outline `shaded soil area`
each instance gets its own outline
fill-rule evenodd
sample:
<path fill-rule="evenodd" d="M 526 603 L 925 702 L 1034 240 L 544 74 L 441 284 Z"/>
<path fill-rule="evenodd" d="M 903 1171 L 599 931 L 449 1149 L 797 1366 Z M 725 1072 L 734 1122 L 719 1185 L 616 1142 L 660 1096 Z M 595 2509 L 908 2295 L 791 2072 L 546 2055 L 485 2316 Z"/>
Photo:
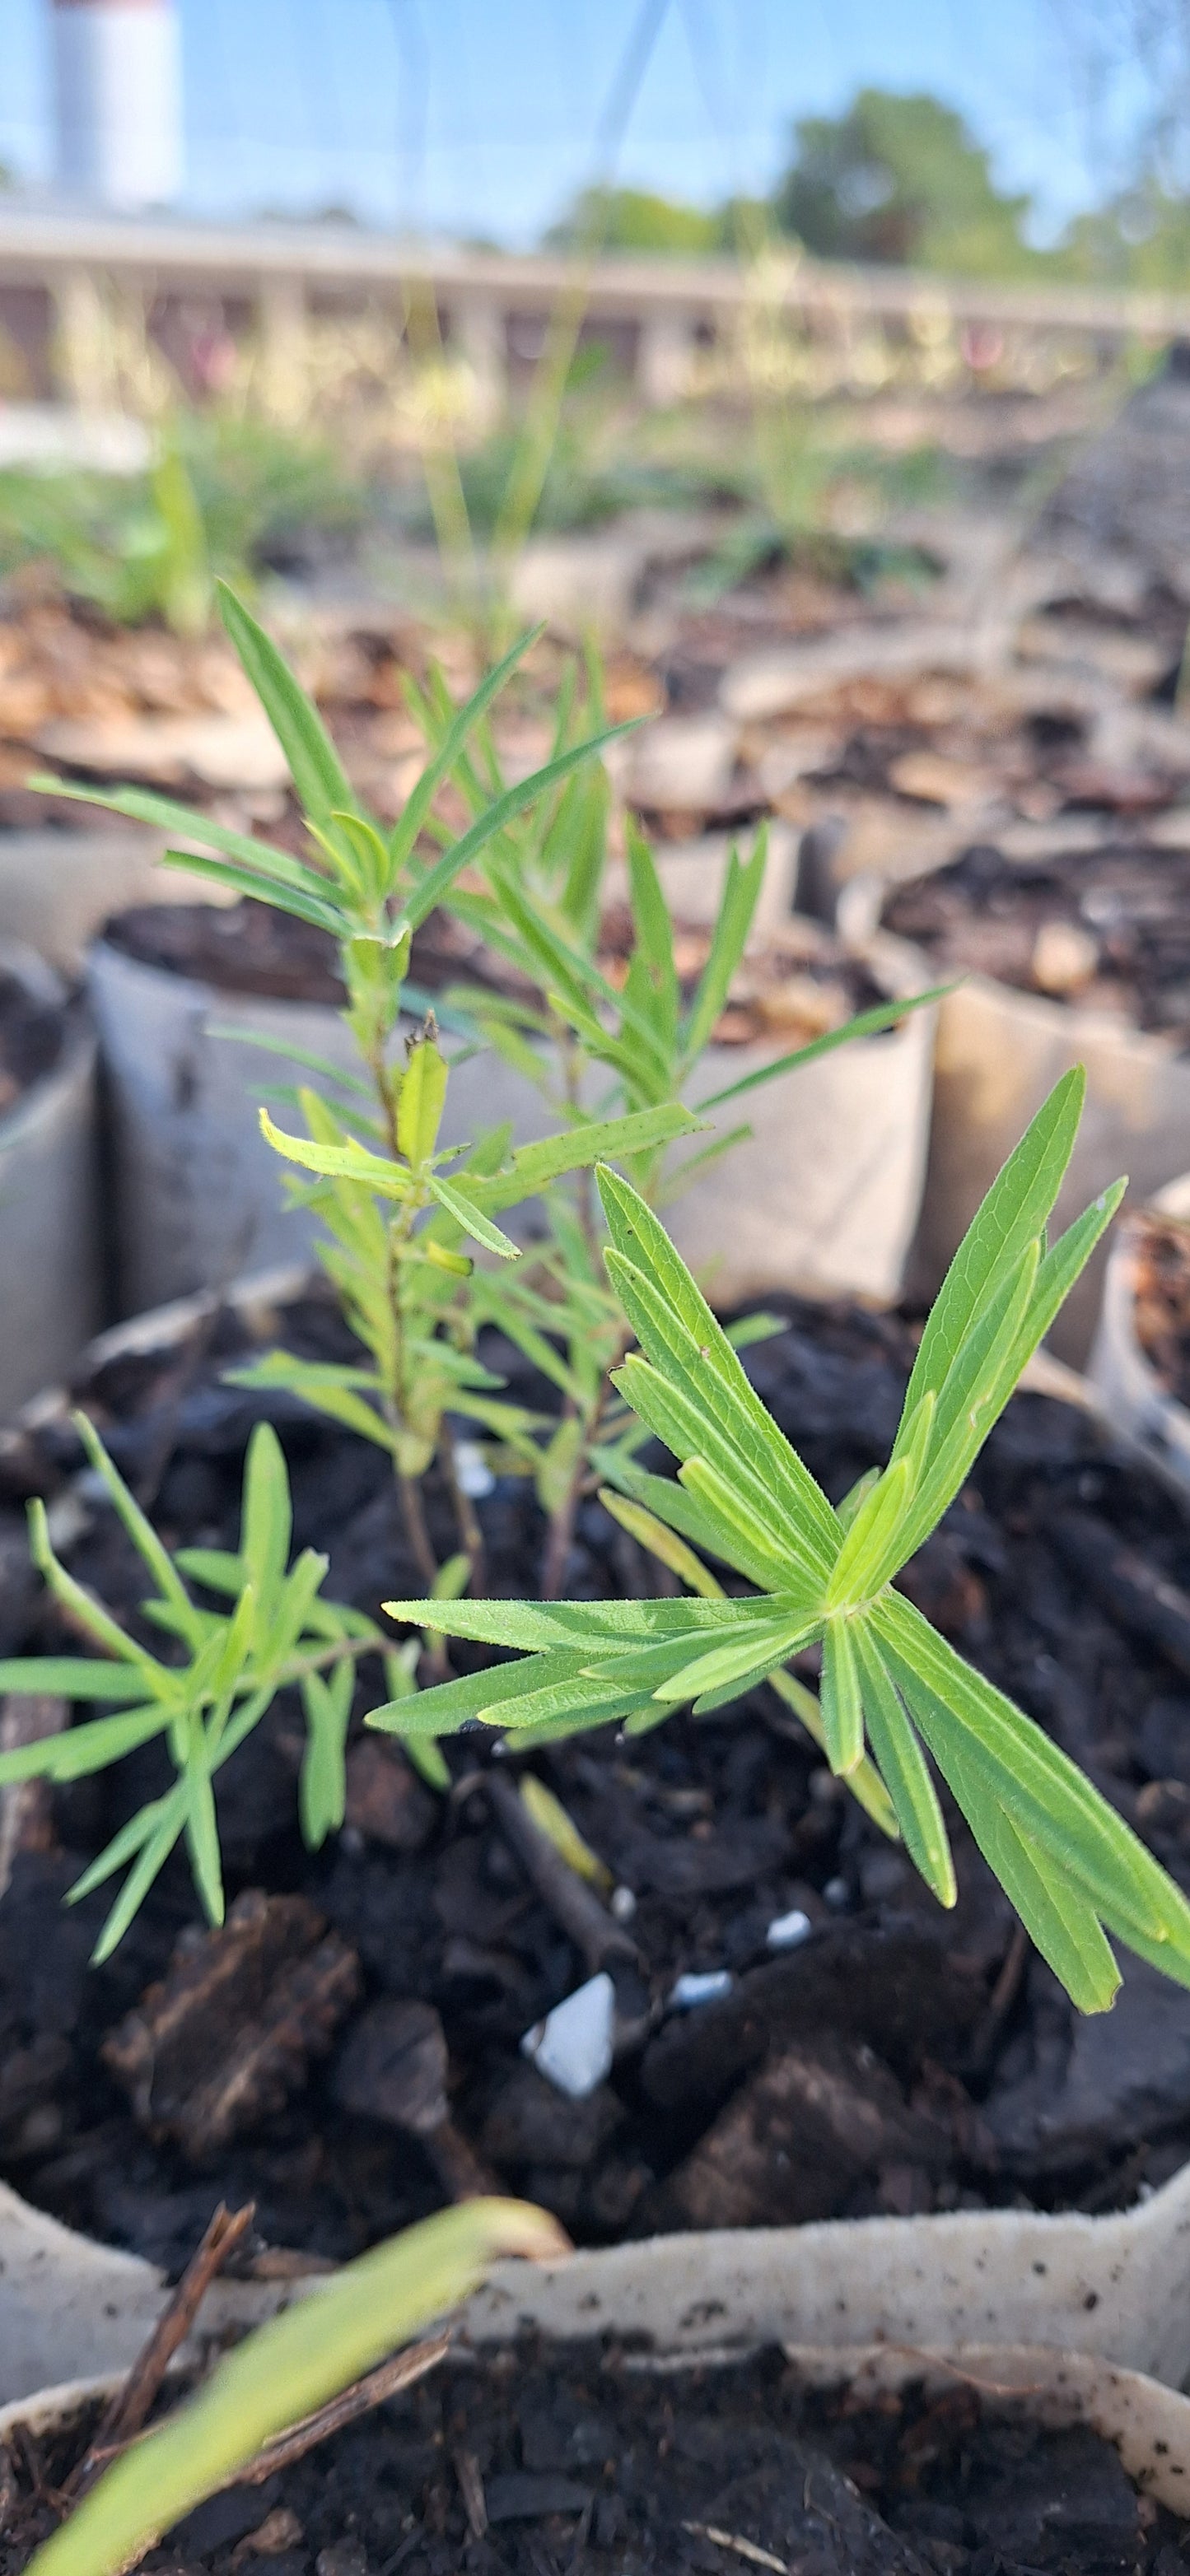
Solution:
<path fill-rule="evenodd" d="M 107 924 L 104 936 L 124 954 L 166 972 L 196 979 L 218 990 L 342 1008 L 344 997 L 335 942 L 328 933 L 248 899 L 230 906 L 206 904 L 131 907 Z M 791 1041 L 821 1033 L 887 997 L 868 970 L 817 923 L 793 919 L 776 927 L 761 953 L 747 957 L 733 980 L 728 1004 L 715 1026 L 715 1044 Z M 410 987 L 426 994 L 496 991 L 542 1007 L 541 992 L 494 956 L 475 935 L 439 910 L 413 938 Z M 624 982 L 635 936 L 628 906 L 616 903 L 605 915 L 598 961 L 601 971 L 616 985 Z M 707 927 L 678 923 L 675 936 L 675 966 L 685 999 L 691 998 L 711 951 L 712 933 Z"/>
<path fill-rule="evenodd" d="M 121 952 L 149 966 L 206 983 L 217 990 L 343 1008 L 345 999 L 336 942 L 328 932 L 250 899 L 226 906 L 209 903 L 133 906 L 108 923 L 104 935 Z M 413 983 L 433 992 L 462 980 L 508 991 L 515 979 L 495 975 L 479 941 L 442 912 L 436 912 L 413 942 L 410 976 Z"/>
<path fill-rule="evenodd" d="M 610 1729 L 539 1752 L 533 1765 L 608 1869 L 603 1895 L 576 1878 L 526 1825 L 515 1765 L 473 1734 L 448 1744 L 453 1794 L 433 1795 L 391 1744 L 361 1734 L 350 1747 L 348 1827 L 312 1857 L 295 1830 L 301 1713 L 284 1700 L 217 1777 L 232 1916 L 222 1935 L 205 1934 L 184 1861 L 173 1863 L 110 1963 L 88 1968 L 106 1891 L 62 1909 L 78 1869 L 169 1776 L 158 1747 L 19 1813 L 12 1883 L 0 1907 L 0 2165 L 17 2187 L 62 2218 L 177 2268 L 218 2200 L 256 2203 L 256 2248 L 300 2248 L 336 2260 L 485 2179 L 545 2203 L 587 2242 L 676 2228 L 1011 2204 L 1107 2209 L 1168 2178 L 1190 2150 L 1190 1995 L 1135 1961 L 1111 2016 L 1081 2021 L 1037 1958 L 954 1815 L 960 1902 L 948 1916 L 828 1773 L 790 1712 L 763 1690 L 707 1721 L 680 1719 L 628 1745 Z M 1183 1884 L 1190 1885 L 1190 1532 L 1163 1486 L 1110 1450 L 1081 1410 L 1028 1393 L 1014 1399 L 964 1493 L 903 1578 L 919 1605 L 1084 1766 Z M 312 1416 L 294 1400 L 222 1384 L 247 1328 L 226 1313 L 203 1347 L 111 1359 L 79 1392 L 169 1543 L 236 1544 L 242 1459 L 252 1422 L 267 1408 L 290 1457 L 297 1545 L 329 1551 L 329 1592 L 366 1608 L 418 1590 L 380 1451 Z M 747 1356 L 764 1399 L 835 1498 L 890 1449 L 914 1341 L 910 1326 L 856 1310 L 777 1299 L 787 1328 Z M 62 1420 L 0 1441 L 0 1653 L 70 1643 L 29 1569 L 20 1501 L 45 1490 L 74 1571 L 134 1620 L 145 1577 L 80 1467 L 76 1433 Z M 613 2064 L 579 2100 L 559 2090 L 521 2053 L 522 2036 L 564 1999 L 603 1973 L 614 1984 Z M 661 1589 L 659 1572 L 593 1498 L 582 1506 L 565 1588 L 579 1599 Z M 495 1593 L 535 1591 L 544 1530 L 526 1484 L 502 1478 L 479 1504 Z M 259 1327 L 313 1358 L 345 1357 L 344 1326 L 315 1294 Z M 523 1401 L 544 1401 L 518 1356 L 493 1341 L 484 1351 Z M 456 1543 L 446 1495 L 431 1485 L 428 1512 L 440 1558 Z M 382 1695 L 380 1674 L 363 1671 L 358 1713 Z"/>
<path fill-rule="evenodd" d="M 0 965 L 0 1114 L 14 1106 L 27 1090 L 54 1071 L 63 1052 L 69 1017 L 68 1006 L 32 994 L 18 976 Z"/>
<path fill-rule="evenodd" d="M 1050 854 L 1036 865 L 1011 859 L 992 843 L 976 845 L 935 875 L 918 878 L 897 889 L 884 909 L 884 925 L 926 948 L 941 974 L 979 972 L 1050 999 L 1116 1012 L 1141 1027 L 1175 1035 L 1180 1052 L 1190 1045 L 1190 847 L 1096 847 L 1096 834 L 1088 830 L 1088 847 Z"/>
<path fill-rule="evenodd" d="M 1027 2401 L 1000 2407 L 960 2379 L 941 2393 L 916 2385 L 867 2405 L 848 2389 L 808 2391 L 782 2355 L 655 2376 L 620 2352 L 525 2347 L 480 2363 L 452 2361 L 263 2486 L 234 2486 L 195 2509 L 141 2564 L 177 2576 L 232 2576 L 262 2566 L 292 2576 L 450 2576 L 548 2576 L 586 2566 L 618 2576 L 726 2576 L 747 2565 L 833 2576 L 1011 2576 L 1050 2570 L 1060 2576 L 1180 2576 L 1190 2528 L 1134 2485 L 1111 2444 L 1086 2426 L 1050 2431 L 1029 2418 Z M 9 2541 L 0 2543 L 2 2576 L 19 2576 L 34 2542 L 54 2527 L 53 2507 L 30 2496 L 31 2444 L 12 2478 L 18 2490 Z M 77 2424 L 35 2456 L 43 2480 L 60 2485 L 80 2447 Z"/>

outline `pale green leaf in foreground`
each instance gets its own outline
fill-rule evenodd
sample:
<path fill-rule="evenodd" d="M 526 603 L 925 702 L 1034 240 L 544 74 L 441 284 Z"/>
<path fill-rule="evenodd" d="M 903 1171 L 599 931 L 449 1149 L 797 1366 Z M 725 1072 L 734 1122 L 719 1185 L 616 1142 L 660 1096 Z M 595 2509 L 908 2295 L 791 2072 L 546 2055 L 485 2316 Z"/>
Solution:
<path fill-rule="evenodd" d="M 544 2262 L 565 2255 L 569 2243 L 554 2218 L 522 2201 L 479 2198 L 433 2216 L 345 2266 L 331 2281 L 258 2329 L 220 2362 L 195 2395 L 111 2465 L 70 2517 L 32 2558 L 27 2576 L 116 2576 L 197 2504 L 232 2481 L 266 2444 L 321 2407 L 396 2350 L 443 2318 L 479 2287 L 494 2263 L 511 2255 Z"/>

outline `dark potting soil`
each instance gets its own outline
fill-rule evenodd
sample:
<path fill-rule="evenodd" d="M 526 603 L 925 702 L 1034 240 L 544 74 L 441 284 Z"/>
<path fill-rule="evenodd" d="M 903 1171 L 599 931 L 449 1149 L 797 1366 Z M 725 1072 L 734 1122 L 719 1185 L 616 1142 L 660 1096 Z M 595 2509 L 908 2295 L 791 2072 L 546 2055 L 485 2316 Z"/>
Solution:
<path fill-rule="evenodd" d="M 1038 1958 L 954 1815 L 960 1901 L 947 1915 L 826 1770 L 791 1715 L 762 1690 L 709 1722 L 683 1718 L 627 1745 L 610 1728 L 539 1753 L 533 1765 L 635 1903 L 578 1917 L 525 1842 L 512 1767 L 471 1736 L 447 1744 L 455 1792 L 436 1798 L 389 1743 L 361 1734 L 351 1748 L 348 1828 L 312 1857 L 295 1831 L 300 1713 L 282 1702 L 216 1780 L 233 1918 L 220 1936 L 203 1933 L 187 1867 L 177 1855 L 111 1961 L 87 1967 L 108 1892 L 62 1908 L 78 1869 L 169 1776 L 157 1747 L 21 1813 L 12 1883 L 0 1907 L 0 2169 L 60 2218 L 177 2268 L 217 2203 L 256 2202 L 257 2245 L 342 2258 L 485 2178 L 544 2203 L 587 2242 L 668 2229 L 1009 2204 L 1110 2208 L 1169 2177 L 1190 2151 L 1190 1994 L 1134 1961 L 1111 2016 L 1080 2020 Z M 1184 1885 L 1190 1886 L 1190 1529 L 1162 1485 L 1112 1451 L 1080 1409 L 1027 1393 L 1014 1399 L 963 1494 L 903 1578 L 914 1600 L 1082 1764 Z M 296 1544 L 327 1549 L 330 1593 L 368 1608 L 422 1588 L 404 1543 L 382 1453 L 279 1395 L 248 1394 L 219 1376 L 248 1335 L 226 1312 L 206 1347 L 109 1359 L 78 1392 L 170 1543 L 236 1544 L 243 1453 L 253 1420 L 268 1410 L 291 1462 Z M 834 1497 L 890 1450 L 914 1339 L 898 1320 L 784 1299 L 785 1331 L 748 1353 L 755 1384 Z M 29 1566 L 19 1503 L 31 1489 L 50 1495 L 74 1571 L 134 1618 L 145 1576 L 91 1482 L 77 1495 L 77 1435 L 62 1421 L 0 1438 L 0 1653 L 71 1645 Z M 522 2034 L 604 1965 L 617 1986 L 617 2055 L 609 2076 L 577 2102 L 555 2089 L 520 2052 Z M 534 1593 L 541 1563 L 541 1517 L 525 1483 L 503 1478 L 478 1506 L 496 1594 Z M 660 1589 L 657 1570 L 592 1498 L 582 1509 L 565 1588 L 586 1598 Z M 332 1304 L 313 1294 L 261 1329 L 312 1357 L 345 1357 L 345 1331 Z M 522 1401 L 544 1401 L 518 1356 L 494 1342 L 486 1350 Z M 456 1543 L 445 1494 L 431 1485 L 428 1514 L 440 1557 Z M 715 1976 L 693 2009 L 675 2008 L 677 1979 Z M 375 1704 L 381 1677 L 364 1673 L 358 1707 Z"/>
<path fill-rule="evenodd" d="M 14 1106 L 23 1093 L 54 1070 L 62 1054 L 68 1019 L 68 1005 L 33 995 L 18 976 L 0 966 L 0 1114 Z"/>
<path fill-rule="evenodd" d="M 914 879 L 896 889 L 884 909 L 884 925 L 927 949 L 940 974 L 980 972 L 1045 998 L 1116 1011 L 1124 1021 L 1176 1036 L 1180 1052 L 1190 1045 L 1190 852 L 1142 845 L 1057 853 L 1034 865 L 1012 861 L 993 845 L 981 843 L 935 874 Z"/>
<path fill-rule="evenodd" d="M 583 2565 L 613 2576 L 734 2576 L 749 2566 L 816 2576 L 1089 2576 L 1179 2576 L 1187 2562 L 1190 2526 L 1133 2484 L 1112 2444 L 1086 2426 L 1044 2430 L 1021 2401 L 1005 2409 L 962 2380 L 940 2390 L 917 2384 L 865 2405 L 850 2389 L 808 2390 L 782 2354 L 658 2375 L 616 2351 L 521 2347 L 477 2363 L 449 2362 L 264 2485 L 232 2487 L 198 2507 L 141 2563 L 151 2576 L 233 2576 L 261 2565 L 285 2576 L 396 2576 L 554 2576 Z M 19 2576 L 34 2545 L 55 2527 L 55 2508 L 34 2495 L 28 2445 L 12 2466 L 10 2537 L 0 2540 L 0 2576 Z M 78 2421 L 37 2446 L 37 2465 L 51 2489 L 67 2476 L 86 2436 Z"/>
<path fill-rule="evenodd" d="M 344 996 L 333 938 L 317 928 L 247 899 L 234 905 L 147 905 L 130 908 L 105 926 L 106 940 L 142 963 L 228 991 L 342 1007 Z M 762 954 L 744 961 L 714 1034 L 716 1042 L 730 1045 L 771 1038 L 776 1047 L 823 1032 L 887 997 L 864 966 L 815 923 L 791 923 L 778 929 Z M 433 995 L 453 986 L 476 986 L 540 1002 L 538 991 L 486 950 L 478 939 L 444 912 L 436 912 L 414 938 L 410 968 L 411 985 Z M 599 964 L 613 982 L 622 974 L 631 951 L 632 925 L 627 905 L 614 904 L 605 916 Z M 678 925 L 674 950 L 682 989 L 691 995 L 711 950 L 710 929 Z"/>
<path fill-rule="evenodd" d="M 125 954 L 145 964 L 210 985 L 217 990 L 342 1008 L 345 1000 L 335 941 L 328 932 L 249 899 L 228 906 L 206 903 L 135 906 L 106 923 L 104 937 Z M 433 914 L 414 940 L 410 970 L 412 982 L 435 993 L 448 984 L 466 982 L 507 990 L 515 979 L 494 972 L 478 940 L 441 912 Z"/>
<path fill-rule="evenodd" d="M 1144 1212 L 1135 1220 L 1135 1287 L 1134 1324 L 1141 1347 L 1166 1389 L 1183 1404 L 1190 1404 L 1190 1225 Z"/>

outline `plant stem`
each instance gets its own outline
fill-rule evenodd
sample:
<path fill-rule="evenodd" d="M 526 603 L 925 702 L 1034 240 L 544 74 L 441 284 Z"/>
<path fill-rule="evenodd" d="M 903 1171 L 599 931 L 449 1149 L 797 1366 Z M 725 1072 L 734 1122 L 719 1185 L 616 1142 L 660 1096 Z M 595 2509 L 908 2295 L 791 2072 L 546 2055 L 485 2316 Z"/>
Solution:
<path fill-rule="evenodd" d="M 439 1571 L 427 1528 L 419 1478 L 407 1475 L 398 1469 L 396 1473 L 406 1534 L 420 1573 L 431 1592 Z"/>

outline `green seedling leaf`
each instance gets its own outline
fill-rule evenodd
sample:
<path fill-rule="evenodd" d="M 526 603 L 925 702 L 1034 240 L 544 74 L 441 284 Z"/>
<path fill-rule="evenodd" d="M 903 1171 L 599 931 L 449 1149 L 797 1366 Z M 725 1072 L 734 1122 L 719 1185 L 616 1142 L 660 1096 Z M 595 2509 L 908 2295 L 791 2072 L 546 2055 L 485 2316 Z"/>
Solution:
<path fill-rule="evenodd" d="M 429 1176 L 428 1187 L 437 1202 L 471 1239 L 502 1259 L 513 1260 L 520 1258 L 520 1247 L 479 1210 L 467 1192 L 443 1179 L 439 1173 Z"/>
<path fill-rule="evenodd" d="M 1060 1080 L 992 1185 L 952 1261 L 925 1328 L 905 1400 L 905 1421 L 928 1388 L 938 1394 L 977 1314 L 1021 1259 L 1029 1243 L 1043 1233 L 1071 1156 L 1085 1093 L 1085 1072 L 1077 1066 Z"/>
<path fill-rule="evenodd" d="M 858 1662 L 852 1622 L 843 1616 L 828 1620 L 823 1637 L 820 1705 L 826 1752 L 832 1773 L 845 1776 L 856 1770 L 864 1752 L 864 1727 Z"/>
<path fill-rule="evenodd" d="M 876 1643 L 863 1622 L 855 1622 L 855 1642 L 863 1710 L 869 1740 L 907 1849 L 921 1874 L 942 1906 L 953 1908 L 957 1892 L 952 1858 L 939 1802 L 919 1744 Z"/>
<path fill-rule="evenodd" d="M 262 872 L 227 861 L 208 859 L 183 852 L 166 850 L 159 864 L 203 878 L 249 899 L 256 900 L 327 931 L 341 939 L 348 925 L 331 901 L 309 895 L 294 886 L 279 883 Z"/>
<path fill-rule="evenodd" d="M 727 1105 L 781 1076 L 799 1069 L 839 1047 L 897 1026 L 911 1013 L 937 1004 L 956 988 L 952 982 L 878 1006 L 854 1016 L 849 1022 L 762 1066 L 697 1104 L 701 1115 Z"/>
<path fill-rule="evenodd" d="M 716 1636 L 742 1622 L 788 1622 L 801 1616 L 800 1603 L 779 1597 L 723 1601 L 681 1600 L 524 1603 L 466 1600 L 445 1606 L 424 1600 L 384 1603 L 388 1616 L 415 1627 L 435 1626 L 448 1636 L 524 1650 L 564 1647 L 589 1654 L 601 1648 L 685 1638 L 703 1629 Z"/>
<path fill-rule="evenodd" d="M 708 1041 L 726 1001 L 728 989 L 742 958 L 763 884 L 768 852 L 768 826 L 761 826 L 751 858 L 744 866 L 732 848 L 708 960 L 682 1033 L 683 1063 L 686 1070 L 697 1061 Z"/>
<path fill-rule="evenodd" d="M 372 1097 L 367 1084 L 319 1053 L 296 1045 L 287 1038 L 276 1037 L 264 1032 L 250 1030 L 231 1024 L 208 1020 L 205 1034 L 220 1041 L 239 1044 L 270 1053 L 316 1074 L 322 1079 L 367 1102 Z"/>
<path fill-rule="evenodd" d="M 276 900 L 273 888 L 302 893 L 309 901 L 320 905 L 326 917 L 323 925 L 334 931 L 341 923 L 333 902 L 333 888 L 327 878 L 280 848 L 224 826 L 206 814 L 145 790 L 129 787 L 111 793 L 74 785 L 48 775 L 38 775 L 26 782 L 37 792 L 87 803 L 146 824 L 170 836 L 181 835 L 197 841 L 204 849 L 217 851 L 266 884 L 265 900 Z M 181 850 L 167 852 L 161 862 L 182 869 L 199 866 L 197 856 Z"/>
<path fill-rule="evenodd" d="M 1020 1831 L 1049 1853 L 1049 1879 L 1056 1898 L 1066 1881 L 1130 1947 L 1142 1942 L 1146 1957 L 1157 1953 L 1167 1974 L 1190 1983 L 1190 1906 L 1145 1847 L 1072 1762 L 1015 1705 L 963 1661 L 904 1598 L 890 1593 L 870 1615 L 880 1635 L 885 1659 L 943 1774 L 948 1777 L 955 1754 L 968 1771 L 976 1768 Z"/>
<path fill-rule="evenodd" d="M 174 1676 L 123 1630 L 98 1601 L 66 1571 L 54 1555 L 44 1506 L 38 1497 L 29 1504 L 30 1553 L 51 1592 L 70 1616 L 73 1624 L 92 1636 L 105 1652 L 135 1672 L 137 1687 L 163 1699 L 173 1698 L 176 1687 Z"/>
<path fill-rule="evenodd" d="M 391 883 L 410 857 L 438 789 L 457 767 L 470 735 L 527 652 L 545 630 L 540 625 L 527 631 L 485 678 L 465 706 L 452 719 L 438 747 L 418 779 L 402 813 L 391 834 L 389 844 Z"/>
<path fill-rule="evenodd" d="M 1054 1889 L 1051 1858 L 1003 1807 L 975 1761 L 968 1759 L 952 1744 L 947 1757 L 952 1786 L 969 1820 L 974 1838 L 1010 1898 L 1030 1936 L 1079 2009 L 1088 2014 L 1110 2009 L 1121 1983 L 1118 1967 L 1092 1905 L 1069 1887 Z"/>
<path fill-rule="evenodd" d="M 877 1592 L 904 1559 L 898 1544 L 915 1480 L 915 1461 L 905 1456 L 878 1478 L 860 1502 L 844 1538 L 826 1593 L 824 1606 L 830 1612 L 858 1607 Z"/>
<path fill-rule="evenodd" d="M 399 1150 L 412 1165 L 427 1163 L 435 1151 L 445 1101 L 448 1076 L 447 1062 L 431 1038 L 422 1038 L 411 1047 L 407 1068 L 401 1080 L 397 1113 L 397 1139 Z"/>
<path fill-rule="evenodd" d="M 418 881 L 407 903 L 406 914 L 410 927 L 416 930 L 443 899 L 457 875 L 477 857 L 482 849 L 516 816 L 578 766 L 598 754 L 619 735 L 633 729 L 631 725 L 619 725 L 560 755 L 523 781 L 505 791 Z"/>
<path fill-rule="evenodd" d="M 501 2257 L 555 2260 L 569 2249 L 556 2220 L 523 2202 L 479 2198 L 440 2213 L 346 2266 L 315 2294 L 259 2328 L 220 2363 L 194 2396 L 114 2463 L 30 2562 L 29 2576 L 117 2576 L 200 2501 L 232 2482 L 270 2440 L 297 2424 L 470 2296 Z"/>
<path fill-rule="evenodd" d="M 357 802 L 321 718 L 272 641 L 225 582 L 217 585 L 223 625 L 284 753 L 300 804 L 314 822 L 326 828 L 336 809 L 354 813 Z"/>
<path fill-rule="evenodd" d="M 268 1599 L 282 1580 L 288 1561 L 292 1527 L 292 1515 L 287 1471 L 278 1436 L 271 1425 L 262 1422 L 253 1427 L 246 1458 L 240 1545 L 245 1586 L 252 1586 L 262 1600 Z"/>
<path fill-rule="evenodd" d="M 217 1928 L 226 1918 L 218 1831 L 211 1780 L 200 1750 L 196 1746 L 186 1773 L 186 1835 L 194 1881 L 209 1922 Z"/>
<path fill-rule="evenodd" d="M 789 1512 L 800 1550 L 826 1577 L 838 1549 L 838 1525 L 826 1499 L 795 1451 L 782 1437 L 750 1383 L 738 1357 L 659 1222 L 636 1191 L 617 1174 L 599 1168 L 596 1178 L 614 1248 L 653 1282 L 691 1338 L 709 1375 L 732 1400 L 732 1424 L 747 1422 L 754 1451 L 781 1507 Z"/>
<path fill-rule="evenodd" d="M 173 1719 L 171 1709 L 159 1702 L 69 1728 L 64 1732 L 0 1753 L 0 1786 L 37 1776 L 61 1783 L 104 1768 L 167 1729 Z M 18 1690 L 33 1686 L 19 1681 L 6 1687 Z M 119 1696 L 127 1696 L 128 1684 L 125 1680 Z M 10 1668 L 19 1675 L 22 1669 L 19 1663 Z"/>
<path fill-rule="evenodd" d="M 742 1637 L 712 1648 L 684 1664 L 655 1687 L 652 1696 L 673 1706 L 719 1693 L 729 1684 L 735 1691 L 779 1665 L 807 1639 L 807 1624 L 803 1618 L 791 1624 L 748 1622 Z"/>
<path fill-rule="evenodd" d="M 360 1146 L 328 1145 L 293 1136 L 275 1126 L 266 1108 L 259 1113 L 261 1131 L 268 1143 L 283 1157 L 317 1174 L 360 1181 L 376 1194 L 398 1200 L 409 1197 L 412 1182 L 405 1168 Z"/>
<path fill-rule="evenodd" d="M 139 1672 L 123 1663 L 61 1656 L 8 1659 L 0 1661 L 0 1694 L 31 1696 L 59 1696 L 67 1699 L 128 1700 L 143 1684 Z M 15 1755 L 0 1755 L 0 1763 L 7 1763 Z M 0 1777 L 17 1777 L 16 1773 L 0 1772 Z"/>

